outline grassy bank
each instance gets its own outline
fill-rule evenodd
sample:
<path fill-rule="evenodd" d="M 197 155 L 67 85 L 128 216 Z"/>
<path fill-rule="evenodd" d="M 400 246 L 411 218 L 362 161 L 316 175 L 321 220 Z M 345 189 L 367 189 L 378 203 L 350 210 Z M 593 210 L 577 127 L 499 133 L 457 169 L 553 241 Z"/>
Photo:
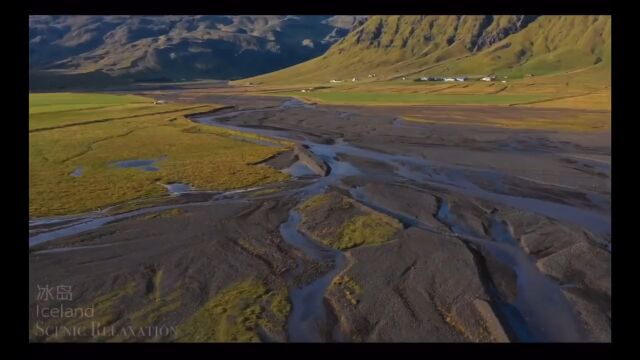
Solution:
<path fill-rule="evenodd" d="M 391 92 L 368 92 L 346 91 L 327 91 L 307 94 L 301 96 L 300 93 L 288 92 L 280 93 L 280 95 L 292 96 L 296 96 L 308 101 L 326 104 L 351 105 L 510 105 L 548 99 L 542 95 L 503 95 L 481 94 L 445 94 L 413 93 Z"/>

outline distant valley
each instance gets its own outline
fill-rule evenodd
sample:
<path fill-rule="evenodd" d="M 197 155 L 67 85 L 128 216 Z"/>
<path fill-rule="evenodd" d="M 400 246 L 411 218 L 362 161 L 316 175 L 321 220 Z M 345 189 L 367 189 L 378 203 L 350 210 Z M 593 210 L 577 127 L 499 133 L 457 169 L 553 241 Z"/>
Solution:
<path fill-rule="evenodd" d="M 351 28 L 367 17 L 361 16 L 280 16 L 30 16 L 29 21 L 29 58 L 30 80 L 32 87 L 45 87 L 48 83 L 60 86 L 66 83 L 93 83 L 97 86 L 122 81 L 175 81 L 200 78 L 228 80 L 251 76 L 276 70 L 308 60 L 324 53 L 330 46 L 348 33 Z"/>

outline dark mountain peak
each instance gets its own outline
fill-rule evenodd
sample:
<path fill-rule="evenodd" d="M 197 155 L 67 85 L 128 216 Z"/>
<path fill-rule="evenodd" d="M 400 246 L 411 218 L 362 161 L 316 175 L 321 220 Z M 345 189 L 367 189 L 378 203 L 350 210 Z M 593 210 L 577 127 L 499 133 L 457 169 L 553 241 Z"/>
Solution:
<path fill-rule="evenodd" d="M 60 73 L 77 74 L 99 71 L 116 76 L 134 77 L 156 73 L 164 78 L 188 78 L 201 77 L 225 79 L 248 76 L 271 71 L 301 62 L 322 54 L 332 44 L 347 34 L 351 26 L 361 20 L 362 16 L 295 16 L 287 15 L 265 16 L 201 16 L 33 16 L 29 17 L 30 41 L 30 71 L 55 70 Z"/>

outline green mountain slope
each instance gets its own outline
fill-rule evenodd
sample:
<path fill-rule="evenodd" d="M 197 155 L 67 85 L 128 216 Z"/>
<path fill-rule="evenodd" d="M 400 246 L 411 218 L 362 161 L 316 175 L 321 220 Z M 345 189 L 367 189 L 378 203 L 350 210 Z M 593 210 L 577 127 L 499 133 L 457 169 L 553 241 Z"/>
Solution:
<path fill-rule="evenodd" d="M 517 77 L 528 73 L 540 75 L 583 68 L 598 64 L 610 65 L 611 51 L 611 19 L 607 16 L 543 16 L 532 23 L 526 28 L 497 43 L 490 48 L 468 57 L 452 61 L 429 70 L 429 73 L 442 72 L 475 75 L 479 75 L 483 73 L 492 73 L 505 74 Z"/>
<path fill-rule="evenodd" d="M 452 76 L 460 75 L 475 76 L 493 73 L 514 77 L 520 77 L 526 74 L 545 75 L 595 66 L 603 71 L 595 71 L 597 78 L 605 77 L 610 68 L 611 47 L 610 43 L 611 17 L 605 16 L 374 16 L 330 48 L 324 55 L 303 63 L 278 71 L 241 81 L 268 84 L 299 84 L 315 82 L 326 82 L 332 79 L 350 81 L 354 76 L 360 81 L 392 80 L 405 76 Z M 367 77 L 375 72 L 376 78 Z"/>

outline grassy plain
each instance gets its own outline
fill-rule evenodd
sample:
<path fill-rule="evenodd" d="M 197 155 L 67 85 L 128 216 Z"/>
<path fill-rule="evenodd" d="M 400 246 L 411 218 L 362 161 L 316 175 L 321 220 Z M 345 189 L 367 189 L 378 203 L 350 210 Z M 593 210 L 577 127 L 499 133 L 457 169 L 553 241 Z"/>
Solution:
<path fill-rule="evenodd" d="M 286 288 L 278 291 L 269 291 L 260 281 L 248 280 L 233 285 L 220 292 L 206 303 L 193 315 L 178 327 L 178 342 L 260 342 L 257 330 L 259 326 L 268 331 L 283 328 L 290 309 Z"/>
<path fill-rule="evenodd" d="M 482 104 L 495 105 L 508 105 L 547 99 L 543 96 L 539 95 L 503 95 L 481 94 L 435 94 L 388 92 L 326 91 L 328 92 L 318 92 L 302 96 L 298 93 L 283 93 L 283 95 L 296 96 L 306 100 L 320 103 L 346 105 L 368 105 L 372 104 L 381 105 L 449 105 L 453 104 L 460 105 L 478 105 Z"/>
<path fill-rule="evenodd" d="M 611 117 L 600 113 L 586 112 L 582 114 L 576 114 L 569 116 L 558 116 L 554 118 L 508 118 L 497 116 L 483 119 L 469 117 L 465 118 L 455 117 L 451 116 L 450 120 L 436 120 L 421 116 L 408 115 L 401 117 L 405 120 L 418 123 L 460 125 L 489 126 L 511 129 L 579 132 L 600 131 L 610 129 L 611 125 Z"/>
<path fill-rule="evenodd" d="M 29 209 L 31 217 L 59 215 L 85 212 L 133 200 L 167 195 L 167 190 L 159 183 L 186 182 L 199 189 L 227 190 L 284 180 L 288 176 L 270 167 L 256 164 L 280 152 L 288 145 L 282 142 L 280 147 L 263 146 L 250 142 L 258 136 L 196 124 L 185 118 L 191 114 L 215 110 L 220 106 L 210 105 L 153 104 L 151 99 L 128 95 L 78 94 L 67 93 L 63 94 L 30 94 L 29 173 Z M 112 165 L 116 161 L 157 158 L 158 171 L 146 171 L 134 168 L 122 168 Z M 77 169 L 81 169 L 81 176 L 70 176 Z"/>
<path fill-rule="evenodd" d="M 400 79 L 352 82 L 347 80 L 341 83 L 325 83 L 313 82 L 297 84 L 293 81 L 288 85 L 264 84 L 248 86 L 237 83 L 233 90 L 239 94 L 255 94 L 279 96 L 294 96 L 309 102 L 342 105 L 383 105 L 387 106 L 428 105 L 454 105 L 527 106 L 580 109 L 585 110 L 611 110 L 610 68 L 601 64 L 580 69 L 537 76 L 516 78 L 506 77 L 498 77 L 494 82 L 487 82 L 474 78 L 464 82 L 447 82 L 439 81 L 415 82 L 415 77 L 408 77 L 404 80 Z"/>
<path fill-rule="evenodd" d="M 552 131 L 599 131 L 611 129 L 611 87 L 601 85 L 608 81 L 602 67 L 594 67 L 565 74 L 558 74 L 514 80 L 506 83 L 472 80 L 465 82 L 446 83 L 442 82 L 416 82 L 408 80 L 383 81 L 372 83 L 354 83 L 325 86 L 316 85 L 315 89 L 310 92 L 295 91 L 290 87 L 279 90 L 276 86 L 265 87 L 257 86 L 246 91 L 275 96 L 292 96 L 307 102 L 336 105 L 381 106 L 396 106 L 400 109 L 399 116 L 410 121 L 434 124 L 469 125 L 491 126 L 504 128 Z M 447 118 L 429 116 L 429 106 L 451 106 L 466 105 L 471 106 L 465 114 L 465 107 L 459 108 Z M 485 108 L 484 117 L 473 109 Z M 539 108 L 540 112 L 536 114 L 531 108 Z M 486 113 L 494 108 L 496 113 Z"/>

